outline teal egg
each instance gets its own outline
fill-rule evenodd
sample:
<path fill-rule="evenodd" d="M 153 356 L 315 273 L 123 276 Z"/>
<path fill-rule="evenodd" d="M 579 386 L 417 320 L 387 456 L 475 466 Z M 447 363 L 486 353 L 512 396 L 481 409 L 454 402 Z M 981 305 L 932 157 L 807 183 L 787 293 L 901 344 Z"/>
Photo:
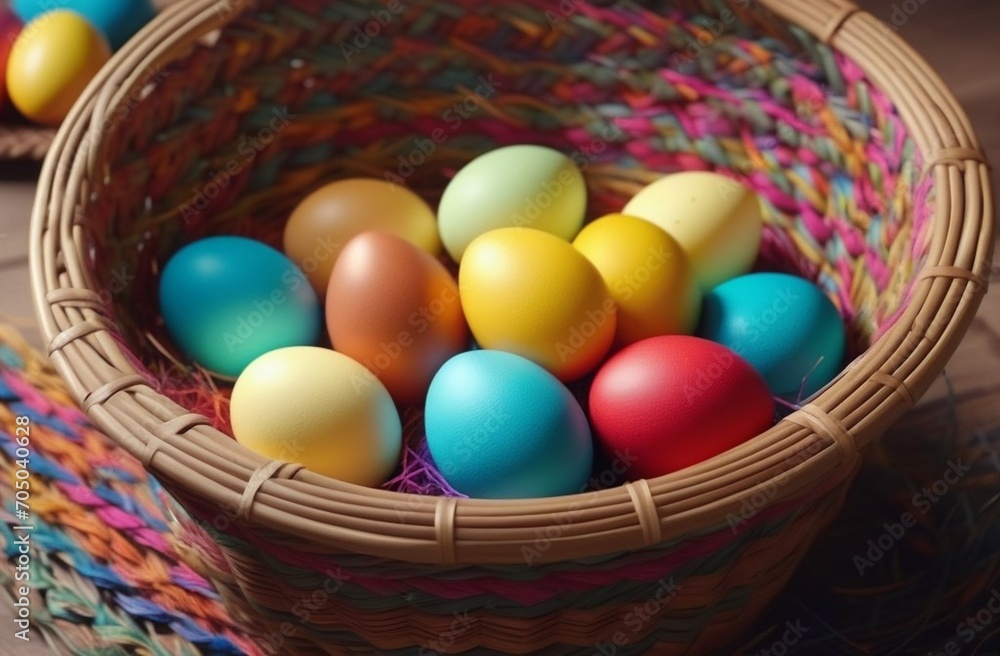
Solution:
<path fill-rule="evenodd" d="M 447 362 L 433 379 L 426 399 L 425 426 L 430 453 L 441 474 L 455 490 L 473 498 L 539 498 L 579 493 L 586 484 L 593 462 L 593 443 L 587 419 L 580 405 L 565 386 L 539 365 L 511 353 L 481 350 L 460 354 Z"/>
<path fill-rule="evenodd" d="M 68 9 L 81 15 L 94 27 L 105 36 L 113 50 L 117 50 L 142 27 L 155 17 L 155 11 L 150 0 L 13 0 L 11 7 L 26 24 L 41 14 L 58 9 Z"/>
<path fill-rule="evenodd" d="M 790 275 L 773 273 L 757 273 L 736 278 L 720 285 L 706 296 L 699 335 L 728 347 L 748 361 L 766 381 L 774 395 L 799 400 L 808 397 L 829 383 L 839 372 L 843 363 L 846 345 L 845 327 L 839 312 L 822 290 L 807 280 Z"/>
<path fill-rule="evenodd" d="M 195 242 L 178 251 L 163 270 L 159 286 L 160 310 L 169 334 L 180 348 L 200 365 L 215 374 L 235 378 L 257 357 L 279 348 L 316 345 L 321 329 L 321 307 L 314 291 L 301 271 L 282 253 L 260 242 L 240 237 L 214 237 Z"/>

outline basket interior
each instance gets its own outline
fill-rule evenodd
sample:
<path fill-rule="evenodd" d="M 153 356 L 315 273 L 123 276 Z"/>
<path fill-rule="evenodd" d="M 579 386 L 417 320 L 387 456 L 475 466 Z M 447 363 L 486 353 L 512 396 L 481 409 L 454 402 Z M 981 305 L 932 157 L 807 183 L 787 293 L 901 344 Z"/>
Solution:
<path fill-rule="evenodd" d="M 227 396 L 171 346 L 156 301 L 159 269 L 180 246 L 206 236 L 237 234 L 259 238 L 277 247 L 289 212 L 308 192 L 331 180 L 359 175 L 404 183 L 435 205 L 452 174 L 476 155 L 504 144 L 538 143 L 567 152 L 583 169 L 589 185 L 589 220 L 620 209 L 637 190 L 666 173 L 691 169 L 715 170 L 750 184 L 764 198 L 766 233 L 760 268 L 798 273 L 818 283 L 836 303 L 848 325 L 853 356 L 893 323 L 927 248 L 930 183 L 919 183 L 919 157 L 889 99 L 870 85 L 857 65 L 747 0 L 726 2 L 556 3 L 531 0 L 514 4 L 466 0 L 450 2 L 264 1 L 163 69 L 151 70 L 103 138 L 104 182 L 90 195 L 85 213 L 90 273 L 124 344 L 164 392 L 183 406 L 206 412 L 228 432 Z"/>

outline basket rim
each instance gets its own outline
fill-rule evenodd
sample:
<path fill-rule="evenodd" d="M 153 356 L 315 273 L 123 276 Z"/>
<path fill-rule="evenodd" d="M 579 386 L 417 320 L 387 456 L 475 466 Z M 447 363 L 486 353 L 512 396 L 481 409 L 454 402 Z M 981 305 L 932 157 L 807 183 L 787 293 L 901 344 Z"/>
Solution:
<path fill-rule="evenodd" d="M 157 394 L 134 369 L 105 318 L 83 262 L 76 203 L 87 191 L 91 172 L 99 171 L 104 123 L 146 71 L 165 65 L 206 34 L 222 27 L 257 4 L 252 0 L 188 0 L 169 7 L 118 52 L 89 86 L 59 131 L 43 167 L 31 221 L 30 262 L 36 312 L 52 361 L 92 421 L 174 492 L 218 507 L 230 519 L 268 532 L 268 539 L 295 545 L 305 542 L 399 561 L 440 565 L 552 563 L 639 549 L 717 528 L 752 495 L 770 485 L 773 491 L 761 511 L 846 480 L 859 464 L 859 453 L 916 402 L 942 370 L 971 323 L 987 290 L 993 242 L 993 204 L 986 157 L 965 113 L 941 79 L 909 45 L 874 16 L 845 0 L 758 0 L 760 5 L 852 58 L 893 101 L 927 165 L 922 175 L 933 175 L 937 197 L 928 257 L 901 318 L 806 406 L 743 445 L 684 471 L 600 491 L 548 499 L 492 500 L 427 497 L 359 487 L 315 474 L 298 465 L 263 459 L 211 427 L 208 419 L 191 413 Z M 548 546 L 526 561 L 522 548 L 544 537 Z"/>

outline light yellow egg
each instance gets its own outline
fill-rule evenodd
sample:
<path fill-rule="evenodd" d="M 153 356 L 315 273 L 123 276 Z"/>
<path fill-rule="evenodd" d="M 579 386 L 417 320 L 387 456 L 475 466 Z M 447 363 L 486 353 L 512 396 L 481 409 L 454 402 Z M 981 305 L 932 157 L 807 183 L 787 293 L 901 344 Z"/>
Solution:
<path fill-rule="evenodd" d="M 511 352 L 534 361 L 565 382 L 580 379 L 598 366 L 613 344 L 617 308 L 599 272 L 583 255 L 562 239 L 542 231 L 525 228 L 505 228 L 486 233 L 472 242 L 465 253 L 460 271 L 460 297 L 470 327 L 481 348 Z"/>
<path fill-rule="evenodd" d="M 14 43 L 7 65 L 7 84 L 11 101 L 24 116 L 37 123 L 53 126 L 60 124 L 89 83 L 111 56 L 109 46 L 102 35 L 77 13 L 66 10 L 57 10 L 45 14 L 27 24 Z"/>
<path fill-rule="evenodd" d="M 600 272 L 619 309 L 617 320 L 617 343 L 623 346 L 661 335 L 693 334 L 697 326 L 701 304 L 701 291 L 688 258 L 676 240 L 656 225 L 643 219 L 617 214 L 598 219 L 584 228 L 573 244 Z"/>
<path fill-rule="evenodd" d="M 272 351 L 255 360 L 243 372 L 232 391 L 231 420 L 234 436 L 239 443 L 264 457 L 302 464 L 314 472 L 352 483 L 373 487 L 385 482 L 399 463 L 402 441 L 401 420 L 389 393 L 368 369 L 344 355 L 331 350 L 313 347 L 292 347 Z"/>
<path fill-rule="evenodd" d="M 322 187 L 305 198 L 292 213 L 284 231 L 284 250 L 287 256 L 303 270 L 320 298 L 325 298 L 333 268 L 340 252 L 348 242 L 363 232 L 377 230 L 396 235 L 431 255 L 437 256 L 441 248 L 435 214 L 429 205 L 410 189 L 382 180 L 358 178 L 338 181 Z"/>
<path fill-rule="evenodd" d="M 624 214 L 645 219 L 659 226 L 675 238 L 689 256 L 702 289 L 709 290 L 728 280 L 749 272 L 753 266 L 759 253 L 763 227 L 760 204 L 757 195 L 745 185 L 711 172 L 685 172 L 664 177 L 641 191 L 625 206 Z"/>

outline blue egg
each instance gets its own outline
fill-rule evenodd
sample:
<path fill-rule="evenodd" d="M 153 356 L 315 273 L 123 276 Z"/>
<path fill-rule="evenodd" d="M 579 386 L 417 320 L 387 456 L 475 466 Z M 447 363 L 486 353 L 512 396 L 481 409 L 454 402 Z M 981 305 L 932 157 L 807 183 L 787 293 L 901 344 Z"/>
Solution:
<path fill-rule="evenodd" d="M 844 324 L 836 308 L 820 288 L 808 281 L 791 275 L 772 273 L 758 273 L 739 277 L 722 284 L 706 296 L 699 335 L 728 347 L 748 361 L 764 378 L 774 395 L 799 400 L 808 397 L 829 383 L 840 371 L 844 357 L 846 340 Z"/>
<path fill-rule="evenodd" d="M 322 325 L 320 304 L 315 293 L 302 272 L 282 253 L 260 242 L 240 237 L 214 237 L 195 242 L 176 253 L 163 270 L 159 287 L 160 309 L 168 331 L 178 346 L 204 368 L 216 374 L 235 378 L 257 357 L 279 348 L 314 345 L 318 342 Z"/>
<path fill-rule="evenodd" d="M 586 484 L 593 462 L 593 443 L 589 426 L 582 408 L 566 387 L 542 367 L 522 357 L 506 352 L 480 350 L 460 354 L 447 362 L 432 380 L 425 405 L 425 426 L 430 452 L 440 472 L 455 490 L 474 498 L 533 498 L 566 495 L 580 492 Z"/>
<path fill-rule="evenodd" d="M 112 49 L 117 50 L 142 27 L 155 17 L 155 11 L 150 0 L 13 0 L 11 6 L 20 19 L 26 23 L 46 12 L 61 9 L 71 10 L 81 15 L 93 26 L 104 35 Z"/>

